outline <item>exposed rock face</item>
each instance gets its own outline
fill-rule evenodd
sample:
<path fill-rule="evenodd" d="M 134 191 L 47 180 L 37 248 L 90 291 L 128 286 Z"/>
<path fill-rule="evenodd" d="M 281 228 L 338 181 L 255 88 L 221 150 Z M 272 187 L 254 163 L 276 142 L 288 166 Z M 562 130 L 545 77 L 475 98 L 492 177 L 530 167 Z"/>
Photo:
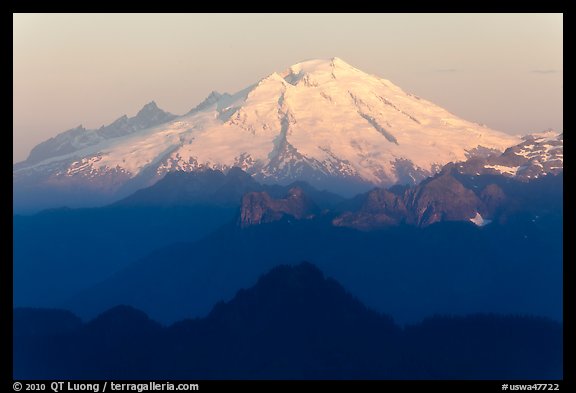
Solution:
<path fill-rule="evenodd" d="M 473 191 L 465 188 L 464 186 L 448 173 L 445 173 L 409 190 L 404 196 L 404 198 L 411 214 L 408 222 L 421 226 L 425 226 L 442 221 L 464 221 L 475 216 L 475 215 L 481 208 L 482 203 Z"/>
<path fill-rule="evenodd" d="M 89 130 L 80 125 L 73 129 L 64 132 L 39 144 L 32 149 L 28 158 L 24 163 L 20 163 L 19 166 L 24 166 L 34 164 L 50 158 L 65 155 L 90 146 L 95 145 L 109 139 L 120 137 L 145 129 L 159 125 L 175 119 L 177 116 L 163 110 L 158 107 L 156 103 L 153 101 L 144 106 L 134 117 L 128 118 L 125 114 L 112 123 L 107 126 L 103 126 L 97 130 Z"/>
<path fill-rule="evenodd" d="M 274 199 L 266 192 L 253 192 L 245 194 L 242 200 L 240 222 L 240 227 L 247 227 L 253 225 L 272 222 L 280 220 L 286 216 L 290 216 L 299 219 L 313 218 L 319 210 L 317 206 L 305 196 L 304 192 L 298 186 L 290 189 L 287 196 L 282 199 Z"/>
<path fill-rule="evenodd" d="M 385 189 L 377 189 L 370 191 L 366 196 L 366 200 L 358 212 L 346 212 L 333 220 L 333 225 L 340 226 L 353 227 L 359 229 L 368 230 L 375 227 L 395 225 L 405 222 L 408 215 L 408 211 L 404 202 L 403 198 Z"/>
<path fill-rule="evenodd" d="M 133 119 L 123 116 L 108 126 L 93 130 L 78 128 L 58 135 L 34 148 L 28 160 L 13 165 L 16 209 L 79 205 L 89 197 L 98 197 L 97 189 L 86 186 L 102 176 L 105 192 L 101 199 L 119 199 L 156 182 L 168 172 L 179 171 L 193 172 L 208 169 L 226 171 L 233 167 L 240 167 L 261 183 L 286 185 L 296 181 L 305 181 L 313 186 L 350 197 L 373 187 L 387 187 L 396 184 L 415 184 L 436 173 L 448 162 L 462 161 L 483 151 L 502 151 L 522 141 L 518 138 L 457 117 L 437 105 L 408 93 L 389 81 L 361 71 L 338 58 L 311 60 L 295 64 L 280 73 L 275 72 L 233 94 L 211 93 L 206 99 L 185 115 L 176 117 L 159 109 L 154 103 L 147 104 Z M 71 201 L 56 182 L 51 181 L 57 177 L 68 178 L 64 182 L 85 193 Z M 43 195 L 52 192 L 57 202 L 48 203 Z M 122 172 L 122 177 L 106 177 L 106 172 Z M 41 193 L 43 198 L 25 198 Z"/>
<path fill-rule="evenodd" d="M 484 204 L 484 206 L 488 212 L 492 214 L 501 206 L 505 203 L 506 199 L 506 195 L 502 189 L 498 185 L 494 184 L 489 184 L 482 190 L 480 194 L 480 198 Z"/>
<path fill-rule="evenodd" d="M 546 177 L 529 181 L 512 180 L 498 175 L 469 176 L 460 173 L 458 164 L 449 164 L 437 175 L 422 182 L 415 186 L 396 186 L 389 189 L 377 188 L 352 200 L 343 203 L 327 214 L 333 214 L 332 225 L 337 226 L 348 227 L 367 231 L 380 228 L 401 225 L 424 227 L 440 222 L 451 221 L 471 222 L 479 226 L 484 226 L 496 220 L 501 223 L 510 212 L 525 208 L 531 203 L 522 197 L 521 184 L 543 181 Z M 242 227 L 281 220 L 286 214 L 297 219 L 313 218 L 318 210 L 316 206 L 308 202 L 301 188 L 292 188 L 285 199 L 275 199 L 265 192 L 253 192 L 243 196 L 240 223 Z"/>
<path fill-rule="evenodd" d="M 479 214 L 484 218 L 490 217 L 506 202 L 506 196 L 502 189 L 496 184 L 489 184 L 476 192 L 465 186 L 453 176 L 453 168 L 446 168 L 440 175 L 423 182 L 419 185 L 395 192 L 383 189 L 374 189 L 367 194 L 359 210 L 345 212 L 333 220 L 333 225 L 349 227 L 364 230 L 368 230 L 382 227 L 406 224 L 423 227 L 442 221 L 469 221 Z"/>
<path fill-rule="evenodd" d="M 473 175 L 488 174 L 496 174 L 514 178 L 524 181 L 541 177 L 547 174 L 551 174 L 556 175 L 563 171 L 563 133 L 557 133 L 553 131 L 528 135 L 523 137 L 522 142 L 507 149 L 501 154 L 491 154 L 485 157 L 477 156 L 472 158 L 465 162 L 458 163 L 456 167 L 460 173 Z"/>

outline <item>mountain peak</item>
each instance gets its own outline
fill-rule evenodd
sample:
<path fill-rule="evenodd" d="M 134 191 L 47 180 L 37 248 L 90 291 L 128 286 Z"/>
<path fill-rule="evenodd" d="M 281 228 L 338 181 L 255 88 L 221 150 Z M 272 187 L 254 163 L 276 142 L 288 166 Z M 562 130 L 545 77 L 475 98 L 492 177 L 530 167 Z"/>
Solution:
<path fill-rule="evenodd" d="M 99 334 L 103 331 L 109 334 L 110 331 L 114 331 L 120 337 L 124 338 L 132 336 L 137 329 L 144 333 L 154 331 L 156 331 L 161 328 L 160 324 L 150 319 L 147 314 L 140 310 L 128 305 L 118 305 L 102 313 L 88 323 L 86 327 L 90 335 Z"/>
<path fill-rule="evenodd" d="M 338 57 L 332 57 L 334 58 L 322 59 L 313 59 L 294 64 L 280 74 L 280 76 L 284 78 L 285 81 L 293 85 L 298 85 L 300 81 L 304 81 L 306 85 L 312 84 L 315 86 L 329 80 L 337 79 L 341 76 L 351 74 L 368 75 L 355 68 Z M 312 83 L 310 81 L 310 76 L 320 79 Z"/>
<path fill-rule="evenodd" d="M 355 68 L 340 58 L 338 57 L 334 57 L 330 58 L 323 58 L 311 59 L 300 62 L 293 65 L 289 67 L 290 70 L 294 70 L 296 72 L 304 71 L 305 72 L 314 72 L 320 70 L 324 70 L 332 68 L 342 68 L 355 69 Z"/>
<path fill-rule="evenodd" d="M 194 114 L 206 109 L 218 102 L 221 98 L 229 96 L 227 93 L 222 94 L 217 91 L 214 90 L 210 92 L 210 93 L 203 101 L 189 111 L 188 114 Z"/>
<path fill-rule="evenodd" d="M 343 63 L 347 65 L 349 64 L 345 62 L 345 61 L 338 57 L 332 57 L 331 60 L 332 63 Z"/>
<path fill-rule="evenodd" d="M 149 103 L 145 104 L 136 116 L 139 116 L 143 114 L 152 112 L 156 112 L 158 111 L 163 112 L 157 105 L 155 101 L 150 101 Z"/>
<path fill-rule="evenodd" d="M 415 183 L 435 173 L 448 162 L 464 161 L 480 148 L 503 152 L 507 148 L 518 143 L 521 138 L 498 132 L 459 118 L 440 107 L 404 91 L 387 80 L 365 73 L 337 57 L 325 59 L 313 59 L 294 64 L 282 72 L 273 72 L 261 80 L 233 94 L 212 93 L 200 104 L 186 115 L 178 117 L 163 111 L 153 101 L 144 106 L 138 115 L 95 133 L 75 132 L 34 151 L 35 163 L 47 158 L 55 158 L 41 167 L 48 180 L 55 172 L 81 183 L 92 182 L 95 172 L 105 177 L 110 184 L 109 190 L 119 190 L 129 179 L 140 178 L 130 184 L 151 184 L 171 170 L 196 171 L 206 167 L 225 171 L 234 166 L 240 167 L 259 181 L 289 184 L 297 179 L 309 182 L 315 187 L 350 194 L 375 186 L 388 186 L 399 183 Z M 38 167 L 19 166 L 17 181 L 37 183 Z M 130 138 L 119 138 L 112 143 L 110 139 L 133 134 Z M 82 151 L 73 156 L 69 153 Z"/>
<path fill-rule="evenodd" d="M 137 114 L 134 118 L 134 122 L 133 126 L 135 130 L 143 129 L 155 126 L 166 122 L 174 119 L 176 116 L 159 108 L 155 102 L 156 101 L 152 101 L 143 106 L 143 107 Z"/>
<path fill-rule="evenodd" d="M 559 140 L 563 139 L 563 133 L 552 129 L 548 129 L 541 132 L 537 132 L 525 135 L 522 138 L 523 140 L 540 141 L 540 142 L 545 141 Z"/>
<path fill-rule="evenodd" d="M 221 96 L 222 98 L 222 94 L 215 90 L 214 90 L 210 92 L 210 93 L 205 100 L 212 101 L 217 101 Z"/>
<path fill-rule="evenodd" d="M 246 193 L 242 198 L 240 220 L 240 227 L 245 228 L 254 225 L 273 222 L 281 220 L 286 217 L 291 217 L 298 220 L 314 218 L 319 210 L 317 205 L 306 196 L 301 188 L 297 187 L 293 187 L 288 192 L 285 198 L 279 199 L 272 198 L 266 191 Z"/>
<path fill-rule="evenodd" d="M 208 316 L 209 320 L 230 323 L 238 321 L 237 315 L 251 316 L 255 318 L 255 323 L 261 323 L 265 320 L 280 322 L 284 326 L 296 315 L 305 315 L 304 323 L 308 330 L 311 326 L 317 326 L 312 320 L 320 320 L 332 329 L 336 326 L 341 326 L 352 318 L 373 318 L 378 321 L 379 315 L 369 310 L 341 286 L 338 282 L 324 276 L 323 272 L 314 265 L 308 262 L 302 262 L 296 265 L 279 265 L 264 275 L 260 277 L 256 285 L 248 289 L 240 290 L 233 299 L 226 303 L 220 303 L 216 305 Z M 380 320 L 383 328 L 396 329 L 392 319 L 386 317 Z"/>

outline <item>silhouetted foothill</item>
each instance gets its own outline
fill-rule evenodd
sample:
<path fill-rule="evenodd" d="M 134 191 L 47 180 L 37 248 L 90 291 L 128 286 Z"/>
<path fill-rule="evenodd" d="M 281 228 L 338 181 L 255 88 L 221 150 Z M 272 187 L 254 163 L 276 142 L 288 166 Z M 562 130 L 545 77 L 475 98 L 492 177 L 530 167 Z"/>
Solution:
<path fill-rule="evenodd" d="M 370 310 L 344 290 L 340 284 L 324 276 L 316 267 L 308 263 L 292 266 L 278 266 L 260 278 L 253 287 L 239 291 L 231 301 L 217 304 L 206 318 L 181 321 L 169 327 L 162 327 L 137 310 L 124 306 L 114 307 L 87 324 L 72 323 L 69 313 L 56 310 L 15 310 L 14 363 L 14 379 L 359 379 L 557 379 L 562 377 L 562 324 L 543 318 L 494 315 L 477 315 L 453 317 L 434 317 L 403 328 L 395 324 L 390 317 Z M 32 327 L 43 319 L 52 323 Z"/>

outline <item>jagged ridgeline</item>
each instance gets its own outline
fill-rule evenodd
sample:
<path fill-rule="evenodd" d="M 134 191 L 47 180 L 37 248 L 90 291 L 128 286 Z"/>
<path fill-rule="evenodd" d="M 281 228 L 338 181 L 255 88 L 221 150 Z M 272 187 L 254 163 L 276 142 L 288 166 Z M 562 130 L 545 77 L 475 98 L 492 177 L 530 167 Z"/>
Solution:
<path fill-rule="evenodd" d="M 14 202 L 13 233 L 14 377 L 24 379 L 218 379 L 222 378 L 371 379 L 553 379 L 562 377 L 563 258 L 563 134 L 552 130 L 516 137 L 459 118 L 431 102 L 406 92 L 388 80 L 360 71 L 338 58 L 305 61 L 269 75 L 233 94 L 214 92 L 184 115 L 172 115 L 150 102 L 133 117 L 125 116 L 95 130 L 77 126 L 34 147 L 26 161 L 13 165 Z"/>
<path fill-rule="evenodd" d="M 69 312 L 56 310 L 18 309 L 14 310 L 14 379 L 341 379 L 531 379 L 545 380 L 562 378 L 562 324 L 544 318 L 483 314 L 464 316 L 435 316 L 416 324 L 400 327 L 388 316 L 369 309 L 351 295 L 337 282 L 324 276 L 314 265 L 304 263 L 294 266 L 279 266 L 260 278 L 253 287 L 238 292 L 231 301 L 218 303 L 206 317 L 163 326 L 148 318 L 146 314 L 131 307 L 118 306 L 85 323 Z"/>
<path fill-rule="evenodd" d="M 113 201 L 153 183 L 170 171 L 194 171 L 206 168 L 226 170 L 238 166 L 262 182 L 284 184 L 303 179 L 318 188 L 350 195 L 377 186 L 389 186 L 395 184 L 414 184 L 435 173 L 448 162 L 465 160 L 469 157 L 499 152 L 518 143 L 522 139 L 459 118 L 429 101 L 406 92 L 388 80 L 366 73 L 337 58 L 302 62 L 270 75 L 234 94 L 213 93 L 187 114 L 178 117 L 163 111 L 153 103 L 148 104 L 133 118 L 122 117 L 110 125 L 96 130 L 88 130 L 81 127 L 63 133 L 35 147 L 27 160 L 14 165 L 15 207 L 23 208 L 91 205 Z M 42 198 L 34 197 L 42 189 Z"/>

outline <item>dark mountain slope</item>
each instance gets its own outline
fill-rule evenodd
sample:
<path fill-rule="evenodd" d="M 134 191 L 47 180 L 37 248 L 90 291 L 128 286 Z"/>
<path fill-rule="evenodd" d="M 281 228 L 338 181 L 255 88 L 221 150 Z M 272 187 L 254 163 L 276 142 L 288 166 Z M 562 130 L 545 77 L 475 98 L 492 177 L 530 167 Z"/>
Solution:
<path fill-rule="evenodd" d="M 169 327 L 161 327 L 137 310 L 123 306 L 108 311 L 89 323 L 61 332 L 30 328 L 37 320 L 33 313 L 51 313 L 53 319 L 70 319 L 65 313 L 54 311 L 32 311 L 16 325 L 14 375 L 16 379 L 42 378 L 57 379 L 414 379 L 553 379 L 562 377 L 562 329 L 561 324 L 542 318 L 477 315 L 455 318 L 435 317 L 401 330 L 389 317 L 368 309 L 348 293 L 337 282 L 326 278 L 314 265 L 303 263 L 295 266 L 279 266 L 259 279 L 252 288 L 239 291 L 231 301 L 217 304 L 206 318 L 179 322 Z"/>
<path fill-rule="evenodd" d="M 232 168 L 227 173 L 211 170 L 190 173 L 180 172 L 169 173 L 155 185 L 141 190 L 129 197 L 110 206 L 90 209 L 53 209 L 29 216 L 16 215 L 13 219 L 15 285 L 14 304 L 18 306 L 34 306 L 51 307 L 80 291 L 96 284 L 156 249 L 172 244 L 198 240 L 225 224 L 233 222 L 238 218 L 242 197 L 245 193 L 257 191 L 265 192 L 275 198 L 282 198 L 295 187 L 306 191 L 307 203 L 326 208 L 342 200 L 337 195 L 317 190 L 303 182 L 293 187 L 262 185 L 253 180 L 249 175 L 238 168 Z"/>
<path fill-rule="evenodd" d="M 536 219 L 531 215 L 518 214 L 509 217 L 505 224 L 493 223 L 484 227 L 478 227 L 470 222 L 442 222 L 423 228 L 403 225 L 370 232 L 363 232 L 331 226 L 329 217 L 301 221 L 285 218 L 273 223 L 250 226 L 242 229 L 233 224 L 223 228 L 199 242 L 168 247 L 157 251 L 65 304 L 84 317 L 90 317 L 117 304 L 128 304 L 144 310 L 154 318 L 163 321 L 173 321 L 186 317 L 206 315 L 214 302 L 231 298 L 237 288 L 253 285 L 259 275 L 280 263 L 290 263 L 295 260 L 311 260 L 331 276 L 340 281 L 370 307 L 387 312 L 402 322 L 413 321 L 437 312 L 464 314 L 474 312 L 528 313 L 560 319 L 562 302 L 562 215 L 544 215 Z"/>
<path fill-rule="evenodd" d="M 505 222 L 508 216 L 522 212 L 537 215 L 546 214 L 553 210 L 562 211 L 563 175 L 548 175 L 529 181 L 523 181 L 498 175 L 466 175 L 458 172 L 456 165 L 450 163 L 437 175 L 422 181 L 419 185 L 411 187 L 397 187 L 390 189 L 376 189 L 343 203 L 335 210 L 341 212 L 333 221 L 334 225 L 354 228 L 362 230 L 370 230 L 402 224 L 408 224 L 423 227 L 439 222 L 450 221 L 473 221 L 480 225 L 485 225 L 485 220 Z"/>

